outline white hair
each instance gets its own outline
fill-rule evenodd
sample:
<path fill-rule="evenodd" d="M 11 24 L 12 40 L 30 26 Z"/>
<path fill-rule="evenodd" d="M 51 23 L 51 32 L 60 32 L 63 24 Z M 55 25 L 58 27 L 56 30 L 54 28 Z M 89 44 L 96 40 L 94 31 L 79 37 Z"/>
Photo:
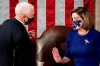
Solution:
<path fill-rule="evenodd" d="M 15 8 L 15 12 L 16 16 L 23 15 L 24 14 L 25 15 L 30 13 L 31 8 L 35 8 L 34 7 L 32 4 L 26 2 L 21 2 L 17 4 Z"/>

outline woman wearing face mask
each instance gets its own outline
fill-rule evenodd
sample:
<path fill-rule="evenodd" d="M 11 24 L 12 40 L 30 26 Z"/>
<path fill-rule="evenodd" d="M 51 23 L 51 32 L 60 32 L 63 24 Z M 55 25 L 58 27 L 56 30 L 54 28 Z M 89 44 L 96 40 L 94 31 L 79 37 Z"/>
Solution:
<path fill-rule="evenodd" d="M 73 66 L 100 66 L 100 32 L 94 29 L 94 22 L 93 22 L 90 14 L 88 10 L 84 7 L 79 7 L 77 8 L 71 12 L 71 16 L 72 24 L 74 28 L 74 30 L 69 32 L 69 33 L 66 40 L 66 49 L 65 56 L 62 58 L 60 57 L 58 49 L 55 46 L 52 51 L 52 52 L 54 59 L 57 63 L 67 63 L 71 61 L 70 58 L 72 58 L 73 56 L 74 62 Z"/>

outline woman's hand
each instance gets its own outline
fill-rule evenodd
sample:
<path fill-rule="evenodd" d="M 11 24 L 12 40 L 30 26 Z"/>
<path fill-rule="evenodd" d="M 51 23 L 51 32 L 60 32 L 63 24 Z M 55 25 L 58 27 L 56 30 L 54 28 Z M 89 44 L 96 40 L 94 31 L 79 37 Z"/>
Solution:
<path fill-rule="evenodd" d="M 66 57 L 61 58 L 58 50 L 55 46 L 52 51 L 53 57 L 56 63 L 66 63 L 70 62 L 70 58 Z"/>
<path fill-rule="evenodd" d="M 53 57 L 56 63 L 60 63 L 61 59 L 61 58 L 58 50 L 55 46 L 52 51 Z"/>

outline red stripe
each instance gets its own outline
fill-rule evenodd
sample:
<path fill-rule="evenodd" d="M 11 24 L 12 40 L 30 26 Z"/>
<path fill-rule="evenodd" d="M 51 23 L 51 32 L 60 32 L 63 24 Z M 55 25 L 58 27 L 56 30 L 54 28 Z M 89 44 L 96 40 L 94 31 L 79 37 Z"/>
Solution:
<path fill-rule="evenodd" d="M 72 25 L 70 19 L 70 13 L 74 8 L 74 0 L 65 0 L 65 25 L 72 28 Z"/>
<path fill-rule="evenodd" d="M 10 3 L 9 7 L 10 5 L 10 18 L 14 18 L 15 16 L 15 8 L 16 4 L 20 1 L 16 0 L 10 0 L 9 5 Z"/>
<path fill-rule="evenodd" d="M 94 19 L 95 19 L 95 0 L 84 0 L 84 7 L 87 7 L 91 13 L 93 18 Z M 95 21 L 96 20 L 94 20 L 94 21 Z"/>
<path fill-rule="evenodd" d="M 46 0 L 46 29 L 47 29 L 52 26 L 55 26 L 55 0 Z"/>
<path fill-rule="evenodd" d="M 34 21 L 30 24 L 29 24 L 28 28 L 29 32 L 31 30 L 35 30 L 35 39 L 37 36 L 37 0 L 28 0 L 28 2 L 34 5 L 35 13 Z"/>

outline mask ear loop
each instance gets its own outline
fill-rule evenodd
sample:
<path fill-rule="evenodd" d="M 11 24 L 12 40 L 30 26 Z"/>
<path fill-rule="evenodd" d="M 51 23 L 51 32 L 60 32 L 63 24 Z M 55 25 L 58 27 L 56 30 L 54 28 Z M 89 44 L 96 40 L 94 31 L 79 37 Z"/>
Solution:
<path fill-rule="evenodd" d="M 81 22 L 82 22 L 82 26 L 81 27 L 83 26 L 85 21 L 82 19 Z"/>
<path fill-rule="evenodd" d="M 28 23 L 25 19 L 24 21 L 26 26 Z M 29 18 L 25 15 L 24 14 L 24 19 L 26 16 L 29 21 Z"/>
<path fill-rule="evenodd" d="M 27 22 L 25 18 L 27 17 L 29 19 L 25 14 L 24 16 L 24 24 L 27 24 Z"/>

